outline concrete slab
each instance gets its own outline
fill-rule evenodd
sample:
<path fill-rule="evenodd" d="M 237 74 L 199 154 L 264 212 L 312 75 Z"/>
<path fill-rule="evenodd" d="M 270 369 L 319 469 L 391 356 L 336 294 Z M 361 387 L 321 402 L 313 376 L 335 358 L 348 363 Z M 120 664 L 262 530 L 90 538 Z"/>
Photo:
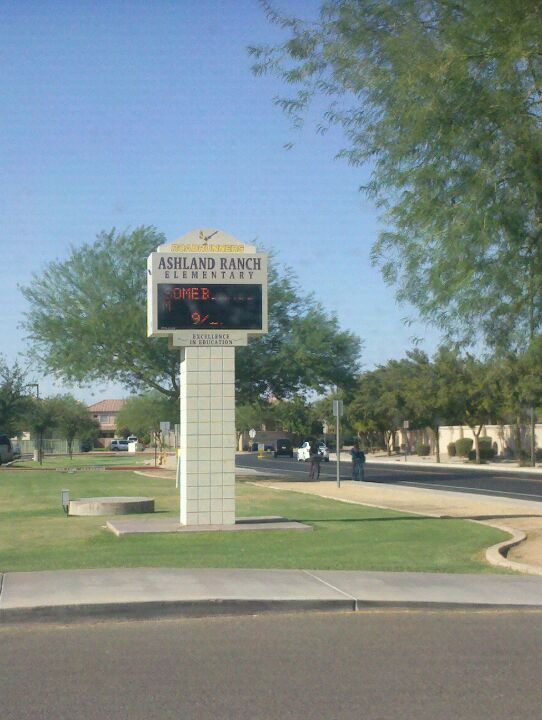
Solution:
<path fill-rule="evenodd" d="M 313 573 L 315 577 L 327 583 L 332 587 L 355 598 L 357 606 L 392 605 L 405 606 L 420 605 L 429 605 L 443 607 L 463 606 L 476 607 L 542 607 L 542 578 L 489 575 L 394 572 L 318 571 Z"/>
<path fill-rule="evenodd" d="M 334 589 L 301 570 L 172 569 L 113 569 L 99 570 L 48 571 L 27 573 L 6 573 L 0 598 L 0 623 L 53 619 L 68 620 L 101 617 L 122 617 L 201 616 L 217 614 L 250 613 L 268 610 L 354 610 L 354 601 L 342 592 Z"/>
<path fill-rule="evenodd" d="M 51 571 L 4 574 L 0 598 L 0 623 L 44 621 L 50 620 L 64 622 L 103 618 L 201 617 L 222 614 L 248 614 L 269 611 L 351 611 L 374 607 L 414 608 L 423 607 L 458 609 L 473 608 L 489 608 L 542 609 L 542 578 L 506 576 L 450 575 L 431 573 L 394 573 L 351 571 L 210 569 L 166 569 L 126 569 Z"/>
<path fill-rule="evenodd" d="M 211 525 L 181 525 L 177 519 L 156 519 L 140 520 L 114 519 L 106 522 L 106 527 L 118 536 L 137 535 L 152 533 L 179 533 L 212 532 L 262 531 L 281 530 L 295 530 L 312 531 L 312 526 L 294 521 L 289 521 L 285 518 L 276 516 L 272 517 L 237 518 L 236 523 L 232 525 L 215 524 Z"/>

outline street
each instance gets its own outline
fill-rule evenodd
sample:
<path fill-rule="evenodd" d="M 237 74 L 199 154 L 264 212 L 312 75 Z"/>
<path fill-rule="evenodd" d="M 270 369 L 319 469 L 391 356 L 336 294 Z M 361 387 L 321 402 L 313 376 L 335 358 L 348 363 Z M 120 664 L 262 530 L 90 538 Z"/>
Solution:
<path fill-rule="evenodd" d="M 394 463 L 366 463 L 365 470 L 366 481 L 393 484 L 400 484 L 445 490 L 468 492 L 536 501 L 542 501 L 542 474 L 523 472 L 503 472 L 496 468 L 492 470 L 477 470 L 473 468 L 422 467 L 410 465 L 403 461 Z M 236 459 L 236 466 L 252 468 L 274 475 L 288 477 L 293 480 L 303 480 L 308 478 L 308 464 L 299 462 L 294 458 L 274 458 L 269 454 L 259 460 L 256 453 L 250 454 L 237 454 Z M 322 462 L 320 478 L 328 480 L 336 478 L 336 462 Z M 341 480 L 351 480 L 350 463 L 342 461 L 340 470 Z"/>
<path fill-rule="evenodd" d="M 294 614 L 151 622 L 106 622 L 99 624 L 20 626 L 0 628 L 0 692 L 3 720 L 154 720 L 182 719 L 282 720 L 295 719 L 376 720 L 504 720 L 539 717 L 542 698 L 539 671 L 542 654 L 541 612 L 421 612 L 375 611 L 366 613 Z"/>

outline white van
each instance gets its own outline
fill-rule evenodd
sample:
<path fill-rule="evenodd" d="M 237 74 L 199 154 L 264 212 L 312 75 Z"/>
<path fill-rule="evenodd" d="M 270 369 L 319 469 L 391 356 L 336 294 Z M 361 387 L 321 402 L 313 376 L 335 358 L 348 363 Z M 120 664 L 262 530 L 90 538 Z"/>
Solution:
<path fill-rule="evenodd" d="M 115 451 L 128 451 L 128 440 L 124 439 L 113 439 L 111 443 L 110 450 Z"/>

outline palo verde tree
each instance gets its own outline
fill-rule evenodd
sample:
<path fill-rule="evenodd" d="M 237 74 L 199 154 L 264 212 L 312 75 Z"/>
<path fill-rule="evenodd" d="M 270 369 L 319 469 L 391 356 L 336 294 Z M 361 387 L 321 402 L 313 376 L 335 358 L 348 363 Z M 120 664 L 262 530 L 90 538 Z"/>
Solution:
<path fill-rule="evenodd" d="M 153 390 L 174 399 L 179 397 L 179 353 L 170 350 L 166 338 L 146 338 L 146 257 L 166 239 L 152 227 L 141 227 L 130 233 L 102 232 L 94 242 L 72 249 L 67 260 L 51 262 L 22 291 L 29 304 L 24 323 L 32 344 L 33 357 L 37 358 L 43 370 L 66 382 L 116 381 L 139 393 Z M 269 275 L 269 335 L 251 340 L 247 348 L 239 348 L 236 354 L 237 395 L 241 402 L 252 401 L 261 396 L 287 397 L 303 389 L 319 390 L 330 385 L 349 383 L 357 371 L 360 341 L 355 335 L 340 329 L 336 318 L 328 313 L 311 297 L 301 293 L 293 273 L 271 264 Z"/>
<path fill-rule="evenodd" d="M 365 189 L 381 208 L 386 227 L 372 251 L 388 282 L 396 284 L 399 298 L 413 303 L 424 318 L 434 323 L 452 339 L 472 343 L 478 329 L 489 346 L 524 349 L 542 329 L 542 30 L 542 14 L 539 0 L 456 0 L 335 0 L 322 3 L 319 19 L 314 23 L 278 14 L 267 1 L 262 3 L 270 20 L 287 32 L 287 40 L 277 45 L 251 48 L 256 73 L 273 72 L 294 88 L 293 96 L 276 99 L 278 104 L 300 125 L 315 95 L 325 96 L 328 102 L 320 130 L 335 124 L 343 129 L 347 143 L 341 155 L 354 165 L 368 164 L 372 175 Z"/>

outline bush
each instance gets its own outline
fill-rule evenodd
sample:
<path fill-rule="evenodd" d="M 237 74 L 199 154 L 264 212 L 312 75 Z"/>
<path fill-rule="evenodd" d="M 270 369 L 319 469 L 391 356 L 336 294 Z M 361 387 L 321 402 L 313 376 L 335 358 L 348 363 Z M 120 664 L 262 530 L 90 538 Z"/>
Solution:
<path fill-rule="evenodd" d="M 492 439 L 489 437 L 483 437 L 479 438 L 480 458 L 481 461 L 489 460 L 495 457 L 496 453 L 495 448 L 494 450 Z M 475 450 L 470 450 L 468 456 L 470 460 L 476 460 L 476 454 Z"/>
<path fill-rule="evenodd" d="M 417 443 L 415 449 L 416 454 L 419 456 L 428 456 L 430 453 L 430 446 L 425 444 L 419 443 Z"/>
<path fill-rule="evenodd" d="M 468 457 L 469 453 L 472 449 L 473 445 L 473 439 L 469 438 L 462 438 L 455 441 L 456 454 L 461 457 Z"/>
<path fill-rule="evenodd" d="M 451 457 L 455 457 L 456 455 L 456 446 L 454 442 L 450 442 L 447 446 L 448 455 Z"/>
<path fill-rule="evenodd" d="M 531 454 L 530 450 L 524 450 L 522 449 L 519 454 L 520 465 L 525 466 L 530 466 L 531 462 Z M 538 462 L 542 461 L 542 449 L 535 449 L 535 462 L 539 461 Z"/>

